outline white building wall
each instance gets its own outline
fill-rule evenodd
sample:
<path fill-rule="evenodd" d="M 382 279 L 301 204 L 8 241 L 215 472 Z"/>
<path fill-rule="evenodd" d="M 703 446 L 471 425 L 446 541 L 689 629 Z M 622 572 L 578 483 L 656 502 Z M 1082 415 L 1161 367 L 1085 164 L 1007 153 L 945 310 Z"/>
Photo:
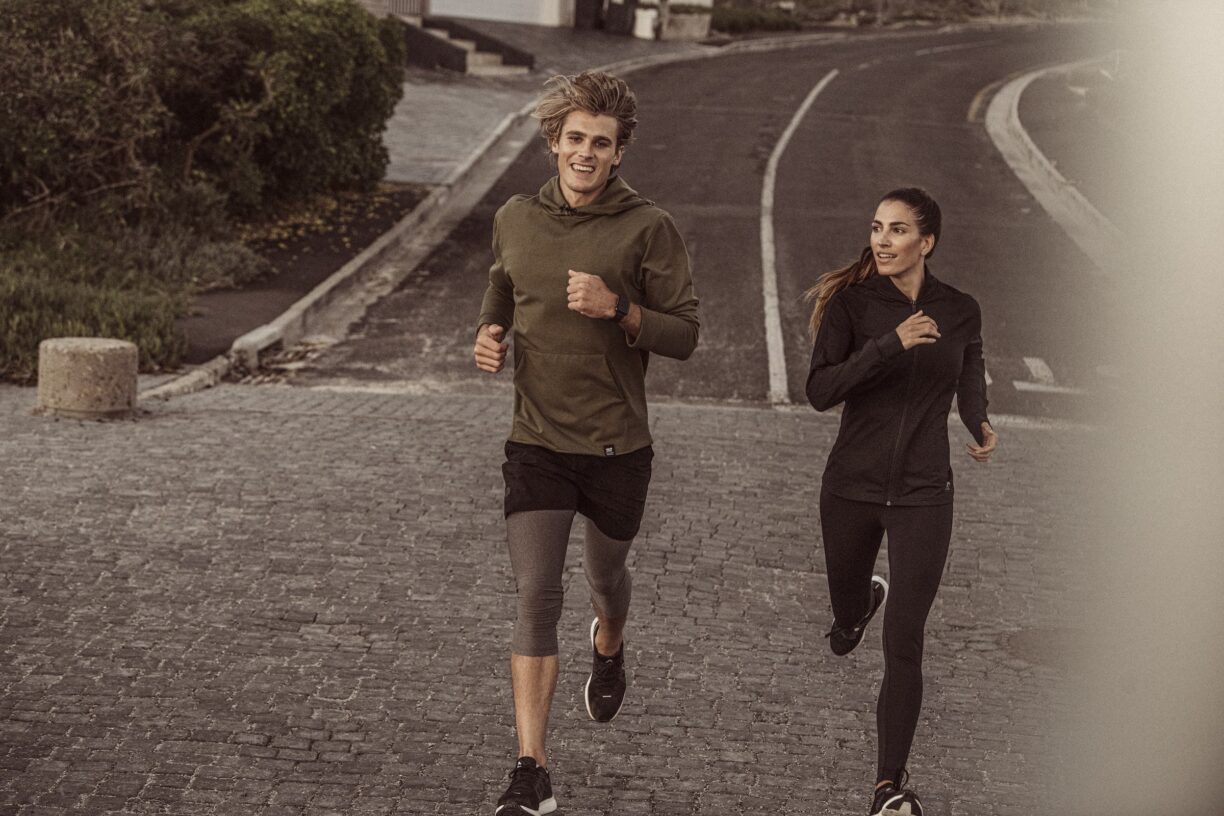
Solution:
<path fill-rule="evenodd" d="M 435 15 L 555 26 L 573 26 L 574 20 L 575 0 L 430 0 L 430 13 Z"/>

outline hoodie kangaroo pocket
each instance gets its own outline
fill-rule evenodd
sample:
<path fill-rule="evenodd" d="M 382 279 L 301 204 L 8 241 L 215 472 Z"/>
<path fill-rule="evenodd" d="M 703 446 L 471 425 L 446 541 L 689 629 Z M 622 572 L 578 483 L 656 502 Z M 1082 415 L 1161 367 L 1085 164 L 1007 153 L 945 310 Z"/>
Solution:
<path fill-rule="evenodd" d="M 618 432 L 625 419 L 626 399 L 613 374 L 604 355 L 600 353 L 574 354 L 525 351 L 516 372 L 516 385 L 523 398 L 543 422 L 580 431 L 597 429 L 605 434 Z"/>

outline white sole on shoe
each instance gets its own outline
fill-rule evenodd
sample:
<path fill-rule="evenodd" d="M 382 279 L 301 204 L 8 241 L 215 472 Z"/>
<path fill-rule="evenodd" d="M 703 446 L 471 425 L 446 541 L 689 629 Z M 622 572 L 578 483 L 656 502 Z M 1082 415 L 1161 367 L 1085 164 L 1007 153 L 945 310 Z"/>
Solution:
<path fill-rule="evenodd" d="M 878 582 L 884 587 L 884 598 L 881 602 L 880 607 L 882 608 L 887 601 L 889 589 L 889 585 L 886 579 L 878 575 L 872 575 L 872 583 Z"/>
<path fill-rule="evenodd" d="M 590 685 L 593 678 L 593 672 L 589 675 L 584 688 L 584 702 L 590 718 L 594 721 L 604 724 L 611 722 L 619 715 L 619 712 L 623 706 L 623 699 L 622 705 L 612 717 L 605 721 L 601 721 L 597 719 L 591 707 L 590 696 Z M 595 644 L 595 635 L 598 623 L 598 618 L 594 618 L 590 630 L 590 641 L 593 652 L 596 651 Z"/>
<path fill-rule="evenodd" d="M 921 809 L 915 810 L 911 807 L 911 802 L 900 801 L 904 799 L 904 794 L 899 794 L 885 802 L 881 809 L 871 816 L 921 816 Z"/>
<path fill-rule="evenodd" d="M 500 814 L 506 809 L 509 813 L 520 812 L 528 814 L 531 816 L 543 816 L 554 812 L 557 808 L 557 803 L 554 796 L 540 802 L 539 809 L 534 810 L 523 805 L 502 805 L 495 810 L 495 815 Z"/>

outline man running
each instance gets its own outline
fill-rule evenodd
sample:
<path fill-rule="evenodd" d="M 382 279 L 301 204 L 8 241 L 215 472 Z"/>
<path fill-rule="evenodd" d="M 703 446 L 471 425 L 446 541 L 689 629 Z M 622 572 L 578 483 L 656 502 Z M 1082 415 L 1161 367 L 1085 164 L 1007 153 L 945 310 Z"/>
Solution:
<path fill-rule="evenodd" d="M 548 814 L 556 809 L 545 751 L 547 722 L 558 675 L 557 625 L 563 604 L 562 576 L 570 529 L 576 512 L 586 517 L 584 565 L 596 618 L 589 629 L 594 663 L 584 691 L 588 713 L 595 721 L 608 722 L 618 714 L 626 691 L 623 638 L 632 587 L 625 559 L 642 520 L 653 460 L 644 382 L 650 352 L 683 360 L 692 354 L 698 339 L 698 307 L 684 243 L 671 217 L 615 175 L 636 126 L 636 98 L 624 81 L 599 71 L 570 77 L 552 77 L 534 112 L 557 172 L 534 196 L 515 195 L 496 213 L 493 236 L 494 261 L 480 311 L 474 355 L 477 368 L 493 374 L 502 370 L 513 337 L 515 398 L 512 431 L 504 449 L 505 511 L 510 559 L 517 587 L 517 616 L 511 647 L 511 667 L 519 756 L 494 813 L 504 816 Z"/>

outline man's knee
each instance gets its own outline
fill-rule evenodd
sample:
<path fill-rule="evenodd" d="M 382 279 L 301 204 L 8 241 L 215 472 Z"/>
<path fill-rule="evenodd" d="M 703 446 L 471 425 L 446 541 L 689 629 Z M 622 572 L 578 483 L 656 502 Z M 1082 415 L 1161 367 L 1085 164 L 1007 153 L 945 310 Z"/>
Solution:
<path fill-rule="evenodd" d="M 562 613 L 564 593 L 560 586 L 524 586 L 521 582 L 518 589 L 517 616 L 515 624 L 512 648 L 515 653 L 527 656 L 547 656 L 558 653 L 557 626 Z"/>
<path fill-rule="evenodd" d="M 630 573 L 624 564 L 614 569 L 593 571 L 588 568 L 587 573 L 588 585 L 592 594 L 603 596 L 614 596 L 622 594 L 627 591 L 631 583 Z"/>

